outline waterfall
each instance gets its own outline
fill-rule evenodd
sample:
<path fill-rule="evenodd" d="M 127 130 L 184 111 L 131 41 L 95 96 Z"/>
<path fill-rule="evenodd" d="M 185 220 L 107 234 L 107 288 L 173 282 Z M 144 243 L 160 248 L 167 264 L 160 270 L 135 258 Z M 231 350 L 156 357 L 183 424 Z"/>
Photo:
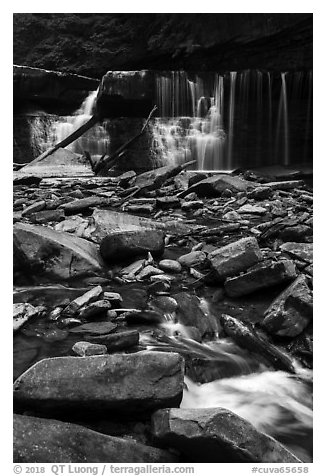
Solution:
<path fill-rule="evenodd" d="M 286 73 L 282 71 L 281 76 L 281 80 L 282 82 L 280 96 L 278 118 L 277 126 L 276 147 L 276 151 L 278 151 L 281 132 L 283 130 L 283 138 L 284 150 L 283 148 L 284 165 L 289 165 L 289 148 L 288 115 L 287 87 L 286 84 Z"/>

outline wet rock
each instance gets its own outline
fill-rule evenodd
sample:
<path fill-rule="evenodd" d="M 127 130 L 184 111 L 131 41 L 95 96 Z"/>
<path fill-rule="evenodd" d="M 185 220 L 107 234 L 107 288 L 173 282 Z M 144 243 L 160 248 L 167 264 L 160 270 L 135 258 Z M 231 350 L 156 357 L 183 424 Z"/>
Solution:
<path fill-rule="evenodd" d="M 165 236 L 163 231 L 150 229 L 139 229 L 139 230 L 119 232 L 113 233 L 107 236 L 101 241 L 100 248 L 101 255 L 106 261 L 113 262 L 123 258 L 125 259 L 146 254 L 150 252 L 155 256 L 161 255 L 163 253 L 165 244 L 164 239 Z"/>
<path fill-rule="evenodd" d="M 63 220 L 65 216 L 63 210 L 59 209 L 55 209 L 53 210 L 46 210 L 40 211 L 36 213 L 31 213 L 29 217 L 30 221 L 37 224 L 44 224 L 50 222 L 59 222 Z"/>
<path fill-rule="evenodd" d="M 201 251 L 193 251 L 189 253 L 181 256 L 177 259 L 182 266 L 190 268 L 190 267 L 199 266 L 205 263 L 207 256 L 205 252 Z"/>
<path fill-rule="evenodd" d="M 21 214 L 23 217 L 42 210 L 45 208 L 46 204 L 47 203 L 43 200 L 39 200 L 41 201 L 37 201 L 32 204 L 24 209 Z"/>
<path fill-rule="evenodd" d="M 158 189 L 170 178 L 176 175 L 182 170 L 181 166 L 176 166 L 169 165 L 155 169 L 149 171 L 139 175 L 131 181 L 131 185 L 138 188 L 143 191 L 147 190 L 149 191 Z"/>
<path fill-rule="evenodd" d="M 216 327 L 216 323 L 214 317 L 210 315 L 202 304 L 202 301 L 196 296 L 192 294 L 188 294 L 187 292 L 180 292 L 182 293 L 175 294 L 174 297 L 178 304 L 177 315 L 177 321 L 186 326 L 196 327 L 200 332 L 202 337 L 205 336 L 213 336 L 215 332 Z"/>
<path fill-rule="evenodd" d="M 57 231 L 62 232 L 75 233 L 80 236 L 79 230 L 84 230 L 88 225 L 88 221 L 78 216 L 74 216 L 69 218 L 68 218 L 55 225 L 54 229 Z"/>
<path fill-rule="evenodd" d="M 226 189 L 230 190 L 233 192 L 247 191 L 248 187 L 252 187 L 251 183 L 241 179 L 241 178 L 235 176 L 223 174 L 215 174 L 189 187 L 188 190 L 179 194 L 179 197 L 183 198 L 190 193 L 194 192 L 200 197 L 213 197 L 220 196 L 222 192 Z"/>
<path fill-rule="evenodd" d="M 169 296 L 158 296 L 150 301 L 150 305 L 155 307 L 161 310 L 165 313 L 172 313 L 177 310 L 178 304 L 177 302 L 173 297 Z"/>
<path fill-rule="evenodd" d="M 252 205 L 250 204 L 245 204 L 238 209 L 238 213 L 241 214 L 247 214 L 262 215 L 266 213 L 267 212 L 266 208 L 261 207 Z"/>
<path fill-rule="evenodd" d="M 182 357 L 175 353 L 153 352 L 144 351 L 131 354 L 118 354 L 77 358 L 79 357 L 62 357 L 46 359 L 40 361 L 30 368 L 15 381 L 14 388 L 14 401 L 16 405 L 26 408 L 34 408 L 46 412 L 58 410 L 67 411 L 77 410 L 92 411 L 121 411 L 125 414 L 149 411 L 170 406 L 178 406 L 182 400 L 184 364 Z"/>
<path fill-rule="evenodd" d="M 95 274 L 101 274 L 103 271 L 103 263 L 99 255 L 95 245 L 83 239 L 62 232 L 58 232 L 50 228 L 37 225 L 31 225 L 23 223 L 16 223 L 14 226 L 14 268 L 21 269 L 28 269 L 31 274 L 38 274 L 42 273 L 60 280 L 73 278 Z"/>
<path fill-rule="evenodd" d="M 229 278 L 225 281 L 225 289 L 228 296 L 233 297 L 237 297 L 249 294 L 262 289 L 268 288 L 275 285 L 294 280 L 297 274 L 295 264 L 289 260 L 281 260 L 283 261 L 273 262 L 265 261 L 256 266 L 252 269 L 250 269 L 245 273 L 237 277 Z"/>
<path fill-rule="evenodd" d="M 153 212 L 155 208 L 155 204 L 151 204 L 149 203 L 147 204 L 133 204 L 126 206 L 125 210 L 126 209 L 129 212 L 136 213 L 140 213 L 149 215 Z"/>
<path fill-rule="evenodd" d="M 153 266 L 149 265 L 147 266 L 145 266 L 137 275 L 137 279 L 143 280 L 141 279 L 147 279 L 152 276 L 155 275 L 165 274 L 164 273 L 164 271 Z"/>
<path fill-rule="evenodd" d="M 103 197 L 98 197 L 90 196 L 92 197 L 82 198 L 68 203 L 62 206 L 66 215 L 74 215 L 87 210 L 94 207 L 102 205 L 108 204 L 108 200 Z"/>
<path fill-rule="evenodd" d="M 234 340 L 239 346 L 262 356 L 272 365 L 277 369 L 284 370 L 291 373 L 295 373 L 294 363 L 291 357 L 277 347 L 270 343 L 266 337 L 258 333 L 252 325 L 248 323 L 245 323 L 234 317 L 224 314 L 222 314 L 220 322 L 226 334 Z"/>
<path fill-rule="evenodd" d="M 71 301 L 68 306 L 65 307 L 62 313 L 64 316 L 71 317 L 76 316 L 81 308 L 86 305 L 95 300 L 102 294 L 103 290 L 101 286 L 96 286 L 80 296 Z"/>
<path fill-rule="evenodd" d="M 156 204 L 157 208 L 166 209 L 179 207 L 180 205 L 180 200 L 175 196 L 167 196 L 163 197 L 158 197 L 156 200 Z"/>
<path fill-rule="evenodd" d="M 120 294 L 115 292 L 107 291 L 106 290 L 103 294 L 103 298 L 109 301 L 114 303 L 115 305 L 120 304 L 123 300 Z"/>
<path fill-rule="evenodd" d="M 159 267 L 164 271 L 174 273 L 178 273 L 182 271 L 182 268 L 181 263 L 175 260 L 165 259 L 159 262 Z"/>
<path fill-rule="evenodd" d="M 137 346 L 139 342 L 139 332 L 135 330 L 128 330 L 130 331 L 125 331 L 103 336 L 92 337 L 92 341 L 93 340 L 97 342 L 100 342 L 105 345 L 108 352 L 115 352 Z"/>
<path fill-rule="evenodd" d="M 296 242 L 303 242 L 307 239 L 306 238 L 312 235 L 312 230 L 309 226 L 301 224 L 299 224 L 291 227 L 287 227 L 280 231 L 279 236 L 279 238 L 283 240 L 283 241 Z"/>
<path fill-rule="evenodd" d="M 224 214 L 222 217 L 223 220 L 235 221 L 239 221 L 243 219 L 242 218 L 237 212 L 232 210 Z"/>
<path fill-rule="evenodd" d="M 105 345 L 98 344 L 94 344 L 89 342 L 84 341 L 80 341 L 80 342 L 75 343 L 73 347 L 72 346 L 72 351 L 78 355 L 83 357 L 87 356 L 98 355 L 103 355 L 107 353 L 107 349 Z"/>
<path fill-rule="evenodd" d="M 91 322 L 93 323 L 88 323 L 75 327 L 74 327 L 69 331 L 72 333 L 78 334 L 82 334 L 99 335 L 108 334 L 116 329 L 116 325 L 110 322 Z M 76 322 L 80 322 L 79 320 Z"/>
<path fill-rule="evenodd" d="M 225 278 L 233 276 L 245 270 L 254 265 L 263 259 L 263 255 L 259 247 L 257 240 L 253 237 L 244 238 L 223 247 L 215 250 L 208 255 L 208 259 L 216 275 L 217 279 L 224 280 Z"/>
<path fill-rule="evenodd" d="M 29 319 L 38 315 L 40 311 L 38 307 L 35 307 L 28 303 L 16 303 L 14 304 L 13 305 L 13 330 L 14 332 L 21 328 Z"/>
<path fill-rule="evenodd" d="M 143 259 L 136 261 L 130 265 L 126 267 L 121 270 L 121 275 L 126 276 L 133 276 L 140 272 L 144 267 L 145 265 L 145 260 Z"/>
<path fill-rule="evenodd" d="M 280 247 L 281 251 L 286 253 L 287 254 L 292 258 L 299 259 L 307 263 L 312 263 L 313 261 L 313 244 L 311 243 L 304 243 L 289 242 L 282 244 Z"/>
<path fill-rule="evenodd" d="M 103 463 L 109 461 L 113 463 L 147 463 L 151 462 L 160 463 L 178 461 L 175 456 L 165 451 L 139 443 L 129 438 L 124 439 L 102 434 L 82 426 L 50 419 L 44 419 L 21 415 L 14 415 L 13 447 L 14 451 L 13 462 L 18 463 Z"/>
<path fill-rule="evenodd" d="M 193 200 L 191 201 L 184 201 L 186 202 L 182 203 L 181 208 L 183 211 L 195 210 L 203 207 L 204 205 L 204 203 L 200 200 Z"/>
<path fill-rule="evenodd" d="M 261 200 L 266 200 L 270 198 L 273 194 L 273 190 L 271 187 L 265 186 L 258 186 L 260 187 L 256 187 L 252 192 L 248 192 L 247 196 L 250 198 L 260 201 Z"/>
<path fill-rule="evenodd" d="M 208 409 L 170 409 L 158 410 L 152 417 L 152 433 L 157 441 L 169 447 L 178 449 L 187 461 L 196 462 L 234 462 L 297 463 L 301 462 L 281 444 L 269 436 L 260 432 L 250 423 L 229 410 L 222 408 L 210 408 Z"/>
<path fill-rule="evenodd" d="M 158 324 L 162 323 L 165 319 L 164 318 L 163 313 L 152 310 L 134 310 L 136 311 L 129 312 L 125 315 L 125 319 L 128 324 L 129 325 L 134 326 L 132 325 L 143 324 Z"/>
<path fill-rule="evenodd" d="M 110 302 L 107 300 L 100 300 L 92 303 L 88 305 L 83 309 L 80 311 L 79 316 L 82 319 L 88 319 L 92 318 L 101 314 L 106 314 L 108 310 L 112 307 Z"/>
<path fill-rule="evenodd" d="M 273 190 L 291 190 L 296 188 L 301 187 L 305 184 L 303 180 L 294 180 L 292 181 L 270 182 L 266 183 L 266 187 L 267 186 Z"/>
<path fill-rule="evenodd" d="M 124 188 L 128 186 L 129 182 L 135 177 L 136 177 L 136 172 L 132 170 L 130 171 L 128 171 L 122 174 L 118 177 L 119 182 L 119 186 Z"/>
<path fill-rule="evenodd" d="M 313 301 L 312 294 L 307 283 L 307 278 L 303 275 L 299 275 L 296 280 L 277 297 L 271 304 L 264 314 L 264 319 L 262 324 L 271 334 L 279 336 L 294 337 L 298 335 L 305 329 L 312 319 L 313 313 Z"/>

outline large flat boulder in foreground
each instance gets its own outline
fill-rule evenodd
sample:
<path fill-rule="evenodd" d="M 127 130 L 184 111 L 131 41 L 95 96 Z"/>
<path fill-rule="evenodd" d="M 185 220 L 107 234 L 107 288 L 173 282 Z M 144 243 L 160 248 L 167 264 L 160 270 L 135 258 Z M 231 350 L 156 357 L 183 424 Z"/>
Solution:
<path fill-rule="evenodd" d="M 275 285 L 294 280 L 297 274 L 294 262 L 290 260 L 283 260 L 276 262 L 264 261 L 255 266 L 240 276 L 228 278 L 225 282 L 225 289 L 227 294 L 231 297 L 238 297 L 252 293 L 259 290 L 268 288 Z"/>
<path fill-rule="evenodd" d="M 264 318 L 262 325 L 272 334 L 279 336 L 294 337 L 299 335 L 307 326 L 310 322 L 313 316 L 313 298 L 312 293 L 308 285 L 306 275 L 299 275 L 296 280 L 281 293 L 271 304 L 264 314 Z"/>
<path fill-rule="evenodd" d="M 229 244 L 213 251 L 209 254 L 208 258 L 218 278 L 222 280 L 235 275 L 243 271 L 256 264 L 263 259 L 263 255 L 260 249 L 256 238 L 252 237 L 248 237 Z"/>
<path fill-rule="evenodd" d="M 141 444 L 133 440 L 114 437 L 102 434 L 79 425 L 53 420 L 20 415 L 14 415 L 13 424 L 13 462 L 18 463 L 146 463 L 152 462 L 159 463 L 176 461 L 176 457 L 165 451 Z"/>
<path fill-rule="evenodd" d="M 184 364 L 181 355 L 174 353 L 152 352 L 145 351 L 132 354 L 120 354 L 86 357 L 62 357 L 45 359 L 35 364 L 17 379 L 14 385 L 14 403 L 23 408 L 35 408 L 43 412 L 80 410 L 92 412 L 115 411 L 134 414 L 140 412 L 171 406 L 179 406 L 182 397 Z"/>
<path fill-rule="evenodd" d="M 21 223 L 16 223 L 13 228 L 14 236 L 14 269 L 26 269 L 30 274 L 44 274 L 55 279 L 64 280 L 89 275 L 100 274 L 103 270 L 103 263 L 96 246 L 88 241 L 70 234 L 56 231 L 48 227 Z"/>
<path fill-rule="evenodd" d="M 158 410 L 152 417 L 152 428 L 153 434 L 157 441 L 169 447 L 178 449 L 186 460 L 193 462 L 210 462 L 214 463 L 223 462 L 290 463 L 299 463 L 300 461 L 282 445 L 272 438 L 258 431 L 247 421 L 228 410 L 223 408 L 210 408 L 208 409 L 168 409 Z"/>

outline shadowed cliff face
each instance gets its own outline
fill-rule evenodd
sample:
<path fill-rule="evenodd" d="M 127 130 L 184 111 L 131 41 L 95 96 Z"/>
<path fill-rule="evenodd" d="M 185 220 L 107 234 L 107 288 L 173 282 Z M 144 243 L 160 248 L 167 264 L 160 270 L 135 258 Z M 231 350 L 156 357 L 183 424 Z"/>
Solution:
<path fill-rule="evenodd" d="M 170 69 L 203 70 L 235 70 L 256 68 L 281 71 L 311 69 L 312 65 L 312 14 L 307 13 L 299 14 L 244 14 L 149 14 L 14 14 L 14 62 L 35 67 L 76 73 L 99 78 L 109 70 Z"/>

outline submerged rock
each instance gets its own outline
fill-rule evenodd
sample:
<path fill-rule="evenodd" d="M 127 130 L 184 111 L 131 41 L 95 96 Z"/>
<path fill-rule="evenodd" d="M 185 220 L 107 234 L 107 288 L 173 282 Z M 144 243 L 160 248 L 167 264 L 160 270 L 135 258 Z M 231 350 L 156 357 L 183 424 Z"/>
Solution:
<path fill-rule="evenodd" d="M 295 264 L 289 260 L 280 260 L 282 261 L 275 262 L 265 261 L 260 263 L 240 276 L 228 278 L 225 282 L 225 289 L 228 296 L 233 297 L 237 297 L 249 294 L 259 290 L 268 288 L 272 286 L 293 280 L 297 274 Z"/>
<path fill-rule="evenodd" d="M 45 359 L 35 364 L 17 379 L 14 385 L 14 401 L 16 405 L 25 408 L 35 408 L 44 412 L 50 412 L 59 411 L 63 412 L 80 411 L 120 411 L 134 414 L 138 412 L 148 411 L 159 408 L 179 405 L 182 397 L 184 365 L 182 357 L 175 353 L 151 352 L 145 351 L 132 354 L 120 354 L 86 357 L 62 357 Z"/>
<path fill-rule="evenodd" d="M 214 270 L 218 279 L 222 280 L 235 275 L 243 271 L 256 264 L 263 259 L 263 255 L 259 247 L 257 240 L 253 237 L 244 238 L 211 252 L 208 256 L 211 266 Z"/>
<path fill-rule="evenodd" d="M 14 451 L 13 462 L 18 463 L 102 463 L 108 462 L 115 463 L 149 463 L 176 462 L 177 458 L 166 451 L 141 444 L 129 438 L 124 439 L 102 434 L 79 425 L 53 420 L 20 415 L 14 415 L 13 447 Z"/>
<path fill-rule="evenodd" d="M 59 232 L 47 227 L 22 223 L 16 223 L 14 226 L 14 268 L 20 270 L 27 270 L 32 274 L 44 274 L 60 280 L 68 279 L 90 275 L 99 274 L 103 272 L 103 263 L 95 245 L 81 238 L 73 236 L 67 233 Z"/>
<path fill-rule="evenodd" d="M 260 432 L 250 423 L 229 410 L 222 408 L 211 408 L 207 409 L 168 409 L 158 410 L 152 417 L 152 432 L 157 441 L 169 447 L 178 449 L 184 458 L 192 462 L 210 462 L 214 463 L 223 462 L 290 463 L 300 463 L 299 459 L 277 441 L 265 434 Z"/>
<path fill-rule="evenodd" d="M 309 288 L 307 282 L 307 278 L 303 275 L 299 275 L 296 280 L 277 297 L 271 304 L 264 314 L 264 318 L 262 325 L 272 334 L 280 336 L 293 337 L 297 336 L 307 327 L 313 316 L 313 300 L 312 293 Z"/>

